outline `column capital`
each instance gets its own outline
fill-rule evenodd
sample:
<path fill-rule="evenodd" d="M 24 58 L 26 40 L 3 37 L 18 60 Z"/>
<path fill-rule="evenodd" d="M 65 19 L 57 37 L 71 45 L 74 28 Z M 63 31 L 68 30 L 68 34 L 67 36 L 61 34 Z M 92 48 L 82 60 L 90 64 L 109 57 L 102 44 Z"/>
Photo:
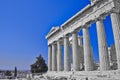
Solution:
<path fill-rule="evenodd" d="M 102 21 L 106 18 L 105 14 L 104 16 L 101 16 L 94 21 L 98 22 L 96 21 Z"/>
<path fill-rule="evenodd" d="M 57 41 L 53 41 L 55 42 L 51 43 L 51 45 L 57 45 Z"/>
<path fill-rule="evenodd" d="M 64 34 L 63 38 L 69 38 L 69 36 L 65 35 Z"/>
<path fill-rule="evenodd" d="M 70 33 L 72 34 L 77 34 L 78 32 L 79 31 L 75 30 Z"/>
<path fill-rule="evenodd" d="M 85 31 L 83 30 L 88 30 L 89 28 L 90 27 L 85 27 L 81 30 Z M 88 25 L 87 24 L 87 26 L 88 26 Z"/>
<path fill-rule="evenodd" d="M 71 35 L 71 33 L 67 33 L 63 35 L 63 39 L 65 37 L 70 37 Z"/>
<path fill-rule="evenodd" d="M 120 14 L 120 10 L 115 8 L 114 8 L 109 12 L 111 13 L 115 13 Z"/>
<path fill-rule="evenodd" d="M 61 38 L 57 38 L 59 39 L 55 42 L 61 42 L 62 41 L 62 37 Z"/>
<path fill-rule="evenodd" d="M 64 40 L 60 39 L 56 41 L 57 46 L 58 44 L 63 45 L 63 41 Z"/>
<path fill-rule="evenodd" d="M 86 23 L 82 29 L 87 29 L 92 25 L 90 24 L 87 23 L 87 25 Z"/>

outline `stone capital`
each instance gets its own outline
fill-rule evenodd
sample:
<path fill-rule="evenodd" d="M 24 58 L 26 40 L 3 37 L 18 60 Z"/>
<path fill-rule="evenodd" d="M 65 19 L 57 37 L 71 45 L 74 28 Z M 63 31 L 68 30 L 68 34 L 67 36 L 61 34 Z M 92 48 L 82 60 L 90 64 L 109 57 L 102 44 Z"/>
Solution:
<path fill-rule="evenodd" d="M 69 38 L 69 36 L 68 35 L 64 35 L 63 38 Z"/>
<path fill-rule="evenodd" d="M 58 39 L 60 40 L 57 40 L 56 44 L 59 45 L 57 44 L 63 45 L 63 39 Z"/>
<path fill-rule="evenodd" d="M 91 25 L 92 24 L 88 23 L 84 25 L 83 29 L 88 29 Z"/>
<path fill-rule="evenodd" d="M 88 28 L 89 25 L 85 25 L 87 26 L 82 29 L 89 29 L 89 26 Z"/>
<path fill-rule="evenodd" d="M 59 37 L 61 38 L 58 38 L 56 42 L 60 42 L 59 41 L 61 42 L 63 37 Z"/>
<path fill-rule="evenodd" d="M 72 34 L 77 34 L 78 32 L 79 31 L 75 30 L 70 33 Z"/>
<path fill-rule="evenodd" d="M 57 43 L 57 41 L 53 41 L 55 42 L 51 43 L 51 45 L 56 45 Z"/>
<path fill-rule="evenodd" d="M 96 22 L 99 21 L 103 21 L 106 17 L 107 16 L 103 15 L 101 16 L 95 20 Z"/>
<path fill-rule="evenodd" d="M 109 12 L 111 13 L 115 13 L 120 14 L 120 10 L 115 8 L 114 8 Z"/>

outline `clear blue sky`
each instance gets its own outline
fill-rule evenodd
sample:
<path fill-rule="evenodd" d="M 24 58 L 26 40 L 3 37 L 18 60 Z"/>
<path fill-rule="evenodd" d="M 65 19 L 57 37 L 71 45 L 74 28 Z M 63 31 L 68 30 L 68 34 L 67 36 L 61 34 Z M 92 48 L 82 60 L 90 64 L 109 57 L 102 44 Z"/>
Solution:
<path fill-rule="evenodd" d="M 14 65 L 15 66 L 19 67 L 17 68 L 23 70 L 29 69 L 30 65 L 31 64 L 35 61 L 37 56 L 40 54 L 45 58 L 45 59 L 47 63 L 47 40 L 44 38 L 52 27 L 53 26 L 58 26 L 65 22 L 65 21 L 71 17 L 80 10 L 90 3 L 89 0 L 50 0 L 52 1 L 46 0 L 0 0 L 0 69 L 14 69 Z M 98 60 L 98 52 L 97 41 L 96 28 L 94 23 L 90 29 L 91 42 L 94 52 L 95 60 Z M 110 17 L 106 17 L 108 18 L 105 21 L 106 31 L 107 35 L 108 45 L 109 46 L 114 43 L 113 39 L 112 30 L 111 26 Z"/>

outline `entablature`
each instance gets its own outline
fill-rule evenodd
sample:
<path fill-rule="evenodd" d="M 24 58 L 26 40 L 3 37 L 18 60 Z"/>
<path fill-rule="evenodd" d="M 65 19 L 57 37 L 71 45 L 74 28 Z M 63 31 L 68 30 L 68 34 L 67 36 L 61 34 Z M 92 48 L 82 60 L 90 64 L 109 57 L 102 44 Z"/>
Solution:
<path fill-rule="evenodd" d="M 90 5 L 90 4 L 86 7 L 80 11 L 75 15 L 68 20 L 63 24 L 62 23 L 61 28 L 58 29 L 60 29 L 58 33 L 57 31 L 57 35 L 56 33 L 52 33 L 52 35 L 48 40 L 48 44 L 50 44 L 54 41 L 56 41 L 61 37 L 62 37 L 67 34 L 71 33 L 76 30 L 79 30 L 85 27 L 87 26 L 85 25 L 89 25 L 91 24 L 97 20 L 102 17 L 105 17 L 110 14 L 112 10 L 116 7 L 118 7 L 120 8 L 119 6 L 115 6 L 115 0 L 101 0 L 99 2 L 94 5 Z M 119 8 L 115 8 L 117 9 Z M 117 1 L 119 0 L 116 0 Z"/>

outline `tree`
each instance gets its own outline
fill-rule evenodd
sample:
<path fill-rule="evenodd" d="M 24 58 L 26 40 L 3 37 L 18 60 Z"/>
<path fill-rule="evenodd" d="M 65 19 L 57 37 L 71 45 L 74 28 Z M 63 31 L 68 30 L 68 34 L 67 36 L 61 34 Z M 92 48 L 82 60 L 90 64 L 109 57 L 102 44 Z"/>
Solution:
<path fill-rule="evenodd" d="M 17 67 L 15 67 L 14 72 L 14 77 L 17 77 Z"/>
<path fill-rule="evenodd" d="M 5 71 L 5 76 L 12 76 L 11 71 L 7 71 L 9 70 Z"/>
<path fill-rule="evenodd" d="M 48 69 L 47 65 L 46 65 L 45 61 L 41 55 L 39 57 L 38 55 L 36 62 L 35 63 L 31 65 L 31 72 L 34 73 L 42 73 L 47 71 Z"/>

